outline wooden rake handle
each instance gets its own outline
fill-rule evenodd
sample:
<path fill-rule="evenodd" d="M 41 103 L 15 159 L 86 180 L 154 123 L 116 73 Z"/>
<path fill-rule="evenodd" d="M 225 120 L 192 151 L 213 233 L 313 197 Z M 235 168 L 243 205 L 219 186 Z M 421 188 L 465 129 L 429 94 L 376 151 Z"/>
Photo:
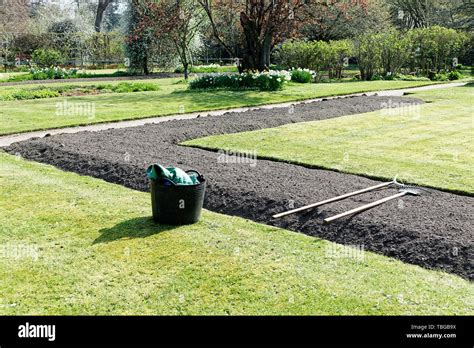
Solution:
<path fill-rule="evenodd" d="M 406 191 L 402 191 L 402 192 L 376 201 L 353 209 L 328 218 L 324 219 L 324 223 L 329 223 L 333 221 L 349 215 L 355 214 L 369 209 L 385 203 L 386 202 L 390 201 L 403 196 L 410 193 Z"/>
<path fill-rule="evenodd" d="M 363 189 L 353 192 L 348 193 L 340 196 L 335 197 L 325 200 L 308 205 L 298 208 L 294 209 L 284 212 L 276 214 L 271 217 L 278 218 L 299 212 L 307 210 L 330 203 L 345 199 L 346 198 L 361 194 L 367 192 L 371 191 L 391 185 L 394 181 L 383 183 Z"/>

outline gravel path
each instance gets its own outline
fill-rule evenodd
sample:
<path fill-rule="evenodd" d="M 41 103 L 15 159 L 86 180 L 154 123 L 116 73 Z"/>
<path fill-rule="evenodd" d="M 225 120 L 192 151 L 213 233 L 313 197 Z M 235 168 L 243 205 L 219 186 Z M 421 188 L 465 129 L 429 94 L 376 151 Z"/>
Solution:
<path fill-rule="evenodd" d="M 6 148 L 7 152 L 20 155 L 29 159 L 51 164 L 64 169 L 99 178 L 142 191 L 149 190 L 144 168 L 154 162 L 178 166 L 184 169 L 196 169 L 206 175 L 209 184 L 205 204 L 209 210 L 237 216 L 349 245 L 355 245 L 428 268 L 435 268 L 473 279 L 472 265 L 473 237 L 473 208 L 474 198 L 433 190 L 428 194 L 416 197 L 407 196 L 400 200 L 391 202 L 348 219 L 344 219 L 329 225 L 322 225 L 323 218 L 395 193 L 394 189 L 370 193 L 302 213 L 275 220 L 271 218 L 272 214 L 289 209 L 292 203 L 297 207 L 379 183 L 359 176 L 309 168 L 285 163 L 263 160 L 248 164 L 223 163 L 221 154 L 204 150 L 179 146 L 179 142 L 209 135 L 232 133 L 278 126 L 284 124 L 324 119 L 376 110 L 390 99 L 394 102 L 401 101 L 400 97 L 371 96 L 334 99 L 294 106 L 294 113 L 289 113 L 289 108 L 265 109 L 185 120 L 177 120 L 128 128 L 48 136 L 13 144 Z M 416 99 L 403 97 L 404 102 L 422 103 Z"/>

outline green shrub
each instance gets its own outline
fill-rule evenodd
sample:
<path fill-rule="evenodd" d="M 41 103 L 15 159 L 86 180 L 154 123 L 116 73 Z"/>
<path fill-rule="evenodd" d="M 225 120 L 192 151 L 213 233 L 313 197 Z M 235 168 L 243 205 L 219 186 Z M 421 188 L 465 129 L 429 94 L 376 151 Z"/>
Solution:
<path fill-rule="evenodd" d="M 354 48 L 353 43 L 349 40 L 331 40 L 327 48 L 326 53 L 326 57 L 327 68 L 329 72 L 329 79 L 335 78 L 340 79 L 342 78 L 342 72 L 344 68 L 345 59 L 347 59 L 353 55 Z"/>
<path fill-rule="evenodd" d="M 51 98 L 60 96 L 59 92 L 51 89 L 45 88 L 35 89 L 27 90 L 29 89 L 17 90 L 10 94 L 3 97 L 2 100 L 25 100 L 32 99 Z"/>
<path fill-rule="evenodd" d="M 158 90 L 158 86 L 154 84 L 150 83 L 144 83 L 138 82 L 136 83 L 122 82 L 116 85 L 110 85 L 100 89 L 109 89 L 117 93 L 143 92 L 144 91 L 154 91 Z"/>
<path fill-rule="evenodd" d="M 430 79 L 426 77 L 420 76 L 410 75 L 398 74 L 394 76 L 395 81 L 396 80 L 411 81 L 430 81 Z"/>
<path fill-rule="evenodd" d="M 113 92 L 122 93 L 148 91 L 154 91 L 158 89 L 158 86 L 150 83 L 130 83 L 125 82 L 115 85 L 104 84 L 85 86 L 79 86 L 69 85 L 45 87 L 46 86 L 40 86 L 33 88 L 26 88 L 14 90 L 8 93 L 0 94 L 0 100 L 5 101 L 21 100 L 45 98 L 53 98 L 62 96 L 66 93 L 72 93 L 67 95 L 73 95 L 78 93 L 82 94 L 82 93 L 86 94 L 100 91 L 102 93 L 109 93 Z"/>
<path fill-rule="evenodd" d="M 321 76 L 320 71 L 328 70 L 330 78 L 342 78 L 342 72 L 344 68 L 345 58 L 351 57 L 353 52 L 353 45 L 351 41 L 347 40 L 337 40 L 329 42 L 319 41 L 286 41 L 275 54 L 275 58 L 283 66 L 290 68 L 297 68 L 310 69 L 314 71 L 319 80 Z"/>
<path fill-rule="evenodd" d="M 32 73 L 32 79 L 35 80 L 44 80 L 49 79 L 49 75 L 45 72 L 41 72 L 40 71 Z"/>
<path fill-rule="evenodd" d="M 448 81 L 448 75 L 445 73 L 438 73 L 434 75 L 431 79 L 433 81 Z"/>
<path fill-rule="evenodd" d="M 287 68 L 282 65 L 272 64 L 270 64 L 270 70 L 279 71 L 286 70 Z"/>
<path fill-rule="evenodd" d="M 192 66 L 189 68 L 189 72 L 194 73 L 209 73 L 230 72 L 237 72 L 237 67 L 235 66 L 222 66 L 218 64 L 210 64 L 208 65 L 200 65 Z M 184 73 L 184 68 L 181 66 L 174 70 L 175 73 Z"/>
<path fill-rule="evenodd" d="M 329 52 L 330 48 L 328 43 L 323 41 L 315 41 L 311 42 L 305 41 L 286 41 L 275 54 L 275 57 L 279 64 L 288 68 L 294 69 L 296 68 L 309 69 L 314 70 L 318 79 L 321 75 L 320 72 L 328 67 Z"/>
<path fill-rule="evenodd" d="M 210 74 L 199 77 L 191 81 L 189 84 L 189 89 L 207 89 L 224 88 L 237 90 L 242 89 L 258 89 L 264 91 L 273 91 L 282 89 L 284 84 L 291 79 L 290 73 L 283 71 L 269 71 L 271 72 L 256 73 L 248 72 L 240 74 Z"/>
<path fill-rule="evenodd" d="M 381 48 L 377 43 L 377 39 L 376 34 L 372 33 L 362 35 L 358 36 L 354 41 L 354 48 L 360 72 L 361 80 L 371 80 L 376 73 L 381 67 Z"/>
<path fill-rule="evenodd" d="M 299 83 L 310 83 L 315 75 L 316 74 L 312 71 L 308 69 L 303 69 L 299 68 L 297 69 L 291 70 L 291 81 Z"/>
<path fill-rule="evenodd" d="M 448 79 L 451 80 L 458 80 L 463 78 L 464 77 L 463 74 L 456 70 L 454 71 L 450 71 L 452 72 L 448 73 Z"/>
<path fill-rule="evenodd" d="M 373 81 L 379 81 L 384 79 L 384 77 L 378 74 L 373 74 L 370 80 Z"/>
<path fill-rule="evenodd" d="M 436 73 L 452 69 L 452 59 L 462 54 L 463 46 L 467 39 L 466 34 L 458 31 L 437 26 L 413 29 L 405 33 L 401 33 L 394 30 L 390 30 L 380 33 L 368 33 L 358 36 L 354 41 L 355 51 L 362 79 L 367 80 L 377 79 L 377 75 L 386 76 L 390 73 L 397 74 L 403 70 L 412 72 L 420 70 L 422 75 L 434 78 Z"/>
<path fill-rule="evenodd" d="M 430 70 L 438 72 L 452 69 L 452 59 L 461 55 L 463 51 L 463 47 L 467 42 L 468 38 L 466 34 L 455 30 L 437 26 L 426 28 L 417 28 L 408 32 L 407 35 L 411 43 L 412 49 L 410 63 L 412 71 L 416 68 L 420 69 L 425 76 Z"/>
<path fill-rule="evenodd" d="M 45 48 L 47 49 L 39 48 L 34 51 L 32 55 L 32 60 L 38 65 L 42 67 L 46 67 L 55 66 L 61 64 L 63 61 L 63 57 L 62 59 L 61 53 L 53 49 Z"/>
<path fill-rule="evenodd" d="M 8 78 L 7 82 L 19 82 L 23 81 L 32 80 L 33 78 L 32 74 L 30 73 L 27 74 L 15 75 Z"/>
<path fill-rule="evenodd" d="M 279 63 L 280 66 L 285 67 L 285 69 L 294 68 L 313 68 L 315 68 L 311 65 L 312 61 L 311 53 L 312 54 L 311 49 L 312 43 L 305 41 L 297 41 L 287 40 L 283 44 L 275 54 L 275 58 Z"/>

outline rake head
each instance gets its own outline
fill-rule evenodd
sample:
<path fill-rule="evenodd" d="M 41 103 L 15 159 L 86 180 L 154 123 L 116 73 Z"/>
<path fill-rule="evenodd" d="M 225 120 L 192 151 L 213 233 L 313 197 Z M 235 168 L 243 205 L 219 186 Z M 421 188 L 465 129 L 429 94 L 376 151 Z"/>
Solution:
<path fill-rule="evenodd" d="M 395 176 L 392 182 L 392 186 L 393 185 L 401 191 L 407 191 L 408 194 L 416 195 L 420 195 L 422 193 L 419 191 L 424 191 L 428 193 L 432 193 L 428 189 L 416 186 L 410 185 L 405 184 L 402 182 L 397 181 L 397 176 Z"/>
<path fill-rule="evenodd" d="M 405 192 L 406 194 L 415 195 L 415 196 L 420 195 L 420 190 L 412 188 L 411 188 L 406 187 L 399 190 L 401 192 Z"/>

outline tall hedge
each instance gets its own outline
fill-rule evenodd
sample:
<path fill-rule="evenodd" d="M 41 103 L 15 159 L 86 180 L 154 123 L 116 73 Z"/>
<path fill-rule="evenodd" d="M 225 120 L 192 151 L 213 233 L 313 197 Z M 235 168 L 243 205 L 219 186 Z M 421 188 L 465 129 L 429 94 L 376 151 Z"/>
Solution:
<path fill-rule="evenodd" d="M 381 32 L 368 32 L 355 38 L 351 41 L 347 40 L 340 40 L 327 42 L 321 41 L 286 41 L 277 52 L 275 56 L 281 65 L 290 68 L 308 68 L 317 72 L 319 79 L 321 70 L 328 70 L 330 78 L 342 78 L 344 57 L 356 57 L 359 66 L 361 79 L 370 80 L 378 76 L 395 75 L 399 73 L 412 73 L 425 76 L 442 71 L 449 71 L 453 68 L 452 63 L 454 57 L 462 57 L 469 38 L 465 33 L 437 26 L 432 27 L 415 29 L 406 32 L 402 32 L 392 29 Z"/>
<path fill-rule="evenodd" d="M 329 74 L 329 78 L 342 78 L 342 72 L 344 68 L 345 59 L 351 57 L 353 54 L 354 47 L 352 41 L 345 39 L 347 40 L 340 40 L 330 41 L 328 45 L 327 54 L 327 63 Z"/>
<path fill-rule="evenodd" d="M 383 75 L 396 74 L 402 71 L 427 76 L 431 73 L 438 73 L 442 71 L 451 71 L 453 67 L 453 59 L 462 55 L 466 43 L 468 39 L 466 34 L 455 30 L 437 26 L 426 28 L 419 28 L 403 33 L 392 30 L 380 33 L 367 33 L 358 37 L 354 41 L 356 56 L 357 57 L 362 79 L 371 80 L 375 74 Z"/>
<path fill-rule="evenodd" d="M 330 78 L 341 78 L 344 65 L 344 60 L 352 55 L 353 45 L 349 40 L 339 40 L 330 42 L 320 41 L 288 41 L 284 43 L 275 55 L 279 63 L 287 68 L 305 68 L 313 70 L 317 73 L 317 78 L 321 77 L 321 71 L 325 70 L 329 71 Z"/>
<path fill-rule="evenodd" d="M 452 64 L 453 58 L 459 57 L 462 53 L 463 47 L 467 42 L 468 38 L 466 34 L 455 30 L 438 26 L 434 26 L 429 28 L 419 28 L 411 30 L 407 35 L 412 44 L 411 65 L 412 66 L 426 76 L 431 71 L 439 72 L 443 70 L 448 71 L 452 69 Z"/>

